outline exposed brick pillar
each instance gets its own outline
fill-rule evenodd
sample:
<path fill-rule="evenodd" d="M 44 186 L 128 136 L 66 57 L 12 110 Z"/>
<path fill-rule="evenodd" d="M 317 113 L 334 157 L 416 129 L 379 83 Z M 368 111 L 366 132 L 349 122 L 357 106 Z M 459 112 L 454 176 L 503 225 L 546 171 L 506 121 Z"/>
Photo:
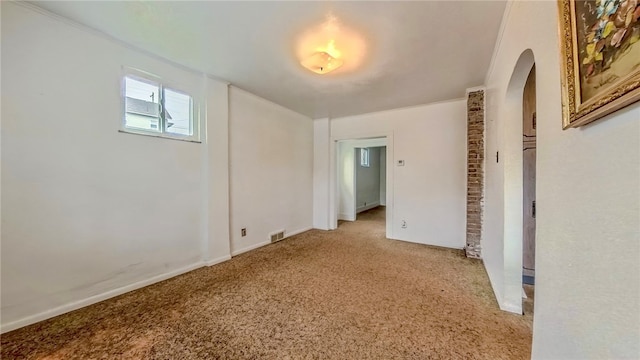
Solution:
<path fill-rule="evenodd" d="M 481 258 L 482 219 L 484 200 L 483 196 L 484 190 L 484 90 L 468 92 L 467 105 L 467 202 L 466 213 L 467 217 L 466 230 L 466 246 L 465 248 L 466 256 L 472 258 Z"/>

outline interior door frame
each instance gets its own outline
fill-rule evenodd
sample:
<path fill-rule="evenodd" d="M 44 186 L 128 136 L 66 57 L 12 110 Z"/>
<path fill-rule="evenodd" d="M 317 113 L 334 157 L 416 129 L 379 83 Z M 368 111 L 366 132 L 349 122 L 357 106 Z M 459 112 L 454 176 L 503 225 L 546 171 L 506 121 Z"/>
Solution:
<path fill-rule="evenodd" d="M 393 230 L 393 216 L 394 202 L 393 189 L 394 179 L 393 165 L 394 161 L 393 152 L 393 132 L 379 132 L 375 133 L 364 133 L 331 137 L 330 140 L 329 168 L 330 172 L 329 201 L 329 230 L 337 229 L 338 225 L 338 208 L 339 204 L 338 193 L 338 173 L 337 169 L 338 159 L 338 152 L 337 150 L 339 141 L 362 140 L 386 139 L 386 145 L 377 145 L 386 147 L 386 237 L 390 239 L 394 239 Z"/>

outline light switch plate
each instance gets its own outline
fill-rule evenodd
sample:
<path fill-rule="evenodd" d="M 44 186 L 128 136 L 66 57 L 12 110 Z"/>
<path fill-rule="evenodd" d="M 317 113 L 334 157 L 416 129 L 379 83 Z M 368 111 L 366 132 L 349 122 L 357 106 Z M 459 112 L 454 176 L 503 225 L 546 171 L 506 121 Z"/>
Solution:
<path fill-rule="evenodd" d="M 403 166 L 405 165 L 405 161 L 403 160 L 397 160 L 397 166 Z"/>

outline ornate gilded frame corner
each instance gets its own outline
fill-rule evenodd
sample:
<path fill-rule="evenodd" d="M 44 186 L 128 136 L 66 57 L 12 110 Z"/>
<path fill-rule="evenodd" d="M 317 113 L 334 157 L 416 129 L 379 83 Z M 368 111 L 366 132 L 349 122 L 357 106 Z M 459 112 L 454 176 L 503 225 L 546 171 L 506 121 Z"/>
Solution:
<path fill-rule="evenodd" d="M 559 18 L 559 29 L 561 64 L 562 107 L 563 111 L 563 129 L 574 128 L 588 124 L 628 105 L 640 100 L 640 67 L 617 82 L 605 92 L 583 103 L 581 101 L 579 70 L 580 63 L 578 57 L 575 15 L 575 0 L 558 0 Z"/>

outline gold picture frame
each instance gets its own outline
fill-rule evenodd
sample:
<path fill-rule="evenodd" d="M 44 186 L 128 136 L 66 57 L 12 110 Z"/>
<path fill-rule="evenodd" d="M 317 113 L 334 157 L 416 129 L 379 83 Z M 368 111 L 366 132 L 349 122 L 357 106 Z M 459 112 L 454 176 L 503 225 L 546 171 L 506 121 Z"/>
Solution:
<path fill-rule="evenodd" d="M 630 0 L 558 0 L 559 11 L 562 78 L 563 129 L 585 125 L 640 100 L 640 1 Z"/>

